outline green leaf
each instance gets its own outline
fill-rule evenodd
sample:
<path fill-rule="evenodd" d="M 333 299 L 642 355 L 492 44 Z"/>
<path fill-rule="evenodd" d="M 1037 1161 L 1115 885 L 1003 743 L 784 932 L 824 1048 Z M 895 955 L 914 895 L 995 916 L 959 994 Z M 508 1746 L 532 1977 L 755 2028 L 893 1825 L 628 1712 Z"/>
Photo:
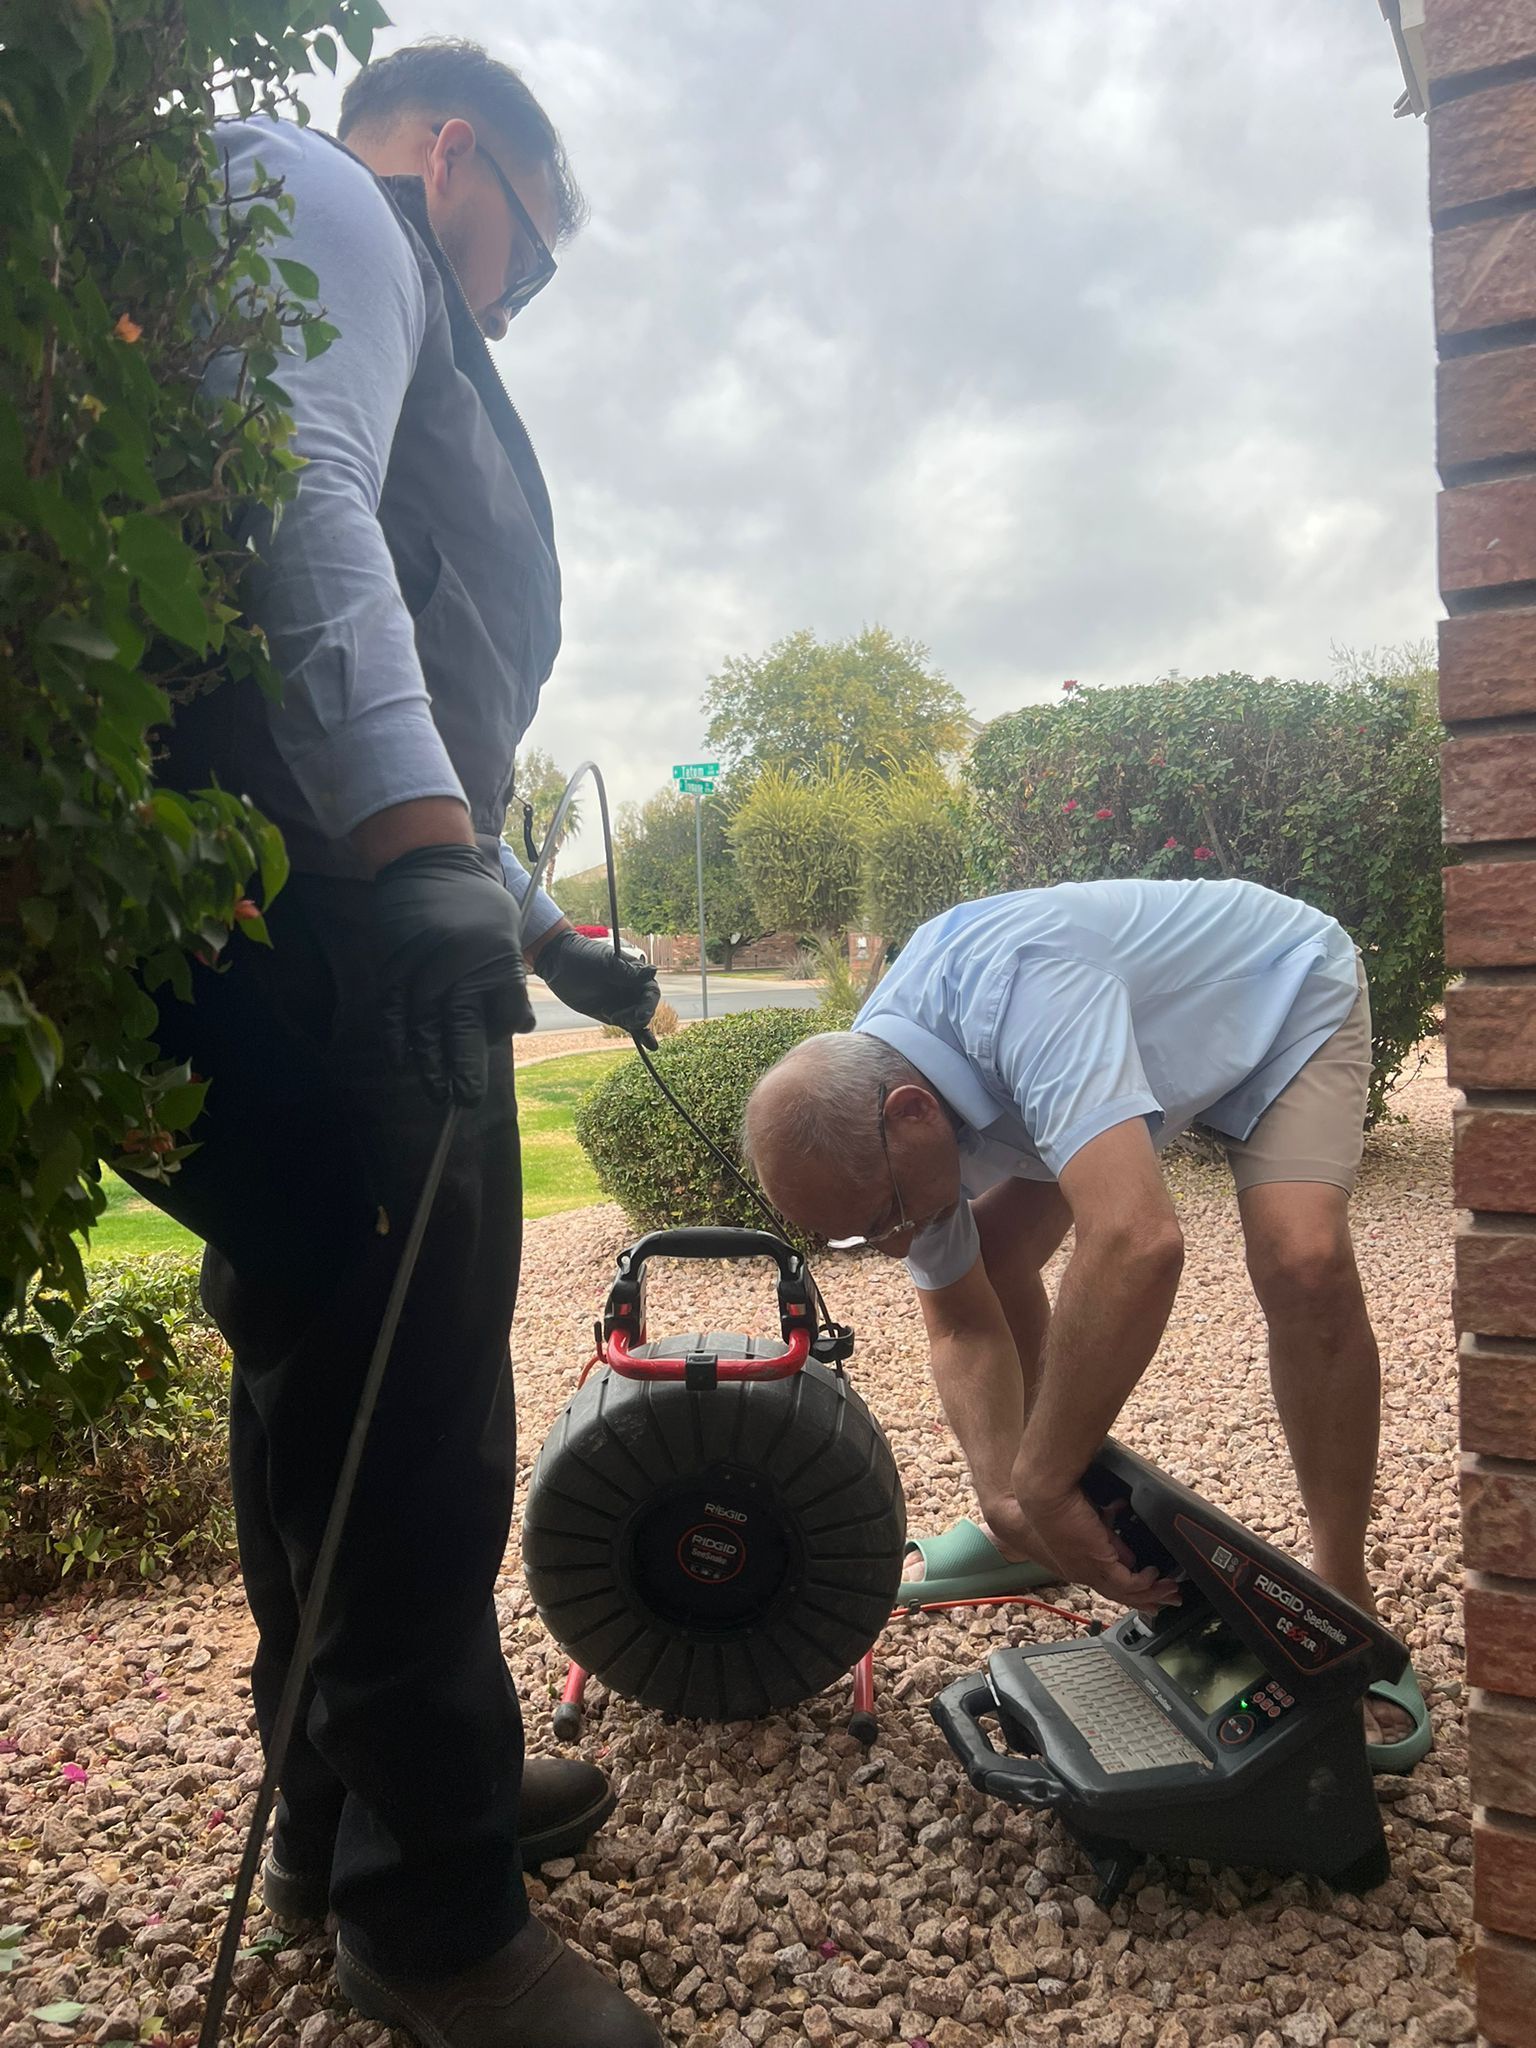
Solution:
<path fill-rule="evenodd" d="M 339 335 L 338 329 L 321 319 L 305 321 L 303 329 L 306 360 L 311 360 L 324 353 Z"/>
<path fill-rule="evenodd" d="M 265 819 L 257 819 L 254 823 L 254 834 L 259 854 L 261 889 L 264 903 L 269 906 L 281 890 L 289 875 L 289 861 L 284 840 L 278 828 Z"/>
<path fill-rule="evenodd" d="M 53 941 L 57 932 L 58 912 L 57 904 L 48 898 L 32 897 L 24 900 L 19 908 L 22 920 L 29 941 L 41 948 L 47 948 Z"/>
<path fill-rule="evenodd" d="M 197 653 L 202 653 L 209 643 L 209 623 L 197 581 L 154 583 L 141 580 L 138 587 L 139 600 L 152 622 L 175 641 Z"/>
<path fill-rule="evenodd" d="M 83 2003 L 72 2001 L 62 2001 L 33 2009 L 30 2016 L 34 2019 L 47 2023 L 65 2025 L 74 2023 L 86 2009 Z"/>
<path fill-rule="evenodd" d="M 170 1131 L 183 1131 L 190 1128 L 201 1111 L 207 1091 L 207 1083 L 189 1083 L 168 1089 L 156 1102 L 156 1113 L 162 1125 Z"/>
<path fill-rule="evenodd" d="M 302 263 L 290 258 L 275 258 L 276 267 L 289 289 L 303 298 L 313 299 L 318 296 L 320 288 L 319 281 L 315 273 Z"/>
<path fill-rule="evenodd" d="M 39 638 L 50 644 L 65 647 L 96 660 L 112 661 L 118 657 L 117 642 L 101 628 L 84 619 L 64 614 L 56 614 L 40 628 Z"/>

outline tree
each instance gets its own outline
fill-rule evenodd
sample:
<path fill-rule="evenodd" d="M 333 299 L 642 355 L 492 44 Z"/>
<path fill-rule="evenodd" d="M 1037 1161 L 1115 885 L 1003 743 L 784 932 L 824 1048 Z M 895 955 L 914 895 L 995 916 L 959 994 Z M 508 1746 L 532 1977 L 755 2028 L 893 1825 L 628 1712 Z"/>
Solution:
<path fill-rule="evenodd" d="M 973 864 L 982 888 L 1015 888 L 1116 876 L 1239 876 L 1308 901 L 1338 919 L 1362 950 L 1370 984 L 1373 1033 L 1372 1119 L 1383 1114 L 1390 1080 L 1428 1031 L 1445 983 L 1442 940 L 1439 751 L 1442 734 L 1417 674 L 1339 684 L 1258 681 L 1241 673 L 1080 692 L 1057 704 L 1033 705 L 990 723 L 971 757 Z"/>
<path fill-rule="evenodd" d="M 151 734 L 185 697 L 233 673 L 277 689 L 261 639 L 241 622 L 236 585 L 244 557 L 227 530 L 235 511 L 291 497 L 297 469 L 277 366 L 290 341 L 315 354 L 334 334 L 311 306 L 316 279 L 281 253 L 292 204 L 274 187 L 237 213 L 228 207 L 212 132 L 216 102 L 229 95 L 244 113 L 292 102 L 291 77 L 338 57 L 330 26 L 361 60 L 383 15 L 375 0 L 226 0 L 194 8 L 174 0 L 40 0 L 7 10 L 0 51 L 0 242 L 6 250 L 6 305 L 0 335 L 0 903 L 0 1453 L 31 1426 L 43 1396 L 89 1422 L 129 1381 L 134 1356 L 109 1336 L 61 1376 L 46 1338 L 86 1294 L 76 1240 L 104 1209 L 103 1160 L 161 1177 L 174 1170 L 204 1092 L 195 1078 L 160 1061 L 152 1043 L 157 985 L 190 993 L 190 955 L 266 938 L 252 882 L 269 901 L 287 871 L 281 836 L 235 795 L 212 790 L 189 798 L 153 787 Z M 199 395 L 208 360 L 227 349 L 246 365 L 237 395 L 218 403 Z"/>
<path fill-rule="evenodd" d="M 606 867 L 600 862 L 591 867 L 563 876 L 559 884 L 557 900 L 562 911 L 572 923 L 608 926 L 610 921 Z"/>
<path fill-rule="evenodd" d="M 873 779 L 865 770 L 845 766 L 834 754 L 827 769 L 817 776 L 773 766 L 759 772 L 732 817 L 729 837 L 764 930 L 793 929 L 829 938 L 848 929 L 859 915 L 862 894 L 863 852 L 870 814 Z"/>
<path fill-rule="evenodd" d="M 534 748 L 516 757 L 512 790 L 501 838 L 525 861 L 527 857 L 524 829 L 525 821 L 524 804 L 532 810 L 532 832 L 535 846 L 541 850 L 567 782 L 567 776 L 548 753 Z M 545 887 L 553 879 L 561 847 L 581 828 L 581 800 L 573 796 L 554 844 L 544 879 Z"/>
<path fill-rule="evenodd" d="M 928 663 L 927 649 L 876 626 L 842 642 L 822 643 L 805 629 L 782 640 L 761 657 L 732 657 L 708 682 L 703 700 L 708 744 L 741 784 L 755 770 L 770 767 L 822 770 L 835 758 L 846 768 L 884 777 L 961 751 L 970 730 L 964 699 Z"/>
<path fill-rule="evenodd" d="M 621 916 L 626 927 L 635 931 L 677 933 L 694 931 L 698 921 L 694 809 L 692 798 L 666 788 L 641 804 L 624 807 L 615 840 Z M 719 799 L 703 799 L 701 813 L 707 938 L 728 969 L 736 949 L 764 931 L 727 839 L 727 814 Z"/>
<path fill-rule="evenodd" d="M 864 895 L 866 919 L 888 949 L 904 945 L 918 925 L 965 899 L 967 895 L 962 796 L 938 770 L 917 770 L 876 790 L 872 801 L 864 852 Z"/>

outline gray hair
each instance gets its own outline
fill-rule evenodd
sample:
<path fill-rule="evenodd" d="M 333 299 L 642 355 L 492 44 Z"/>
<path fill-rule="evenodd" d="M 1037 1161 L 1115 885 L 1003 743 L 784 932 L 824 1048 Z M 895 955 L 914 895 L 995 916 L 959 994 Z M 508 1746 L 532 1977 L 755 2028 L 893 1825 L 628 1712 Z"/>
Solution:
<path fill-rule="evenodd" d="M 761 1178 L 760 1156 L 770 1129 L 775 1150 L 820 1158 L 836 1152 L 851 1165 L 873 1164 L 880 1150 L 875 1108 L 882 1083 L 889 1089 L 910 1084 L 929 1086 L 921 1072 L 899 1053 L 869 1033 L 842 1030 L 815 1034 L 792 1048 L 755 1084 L 744 1111 L 739 1138 L 742 1155 Z"/>

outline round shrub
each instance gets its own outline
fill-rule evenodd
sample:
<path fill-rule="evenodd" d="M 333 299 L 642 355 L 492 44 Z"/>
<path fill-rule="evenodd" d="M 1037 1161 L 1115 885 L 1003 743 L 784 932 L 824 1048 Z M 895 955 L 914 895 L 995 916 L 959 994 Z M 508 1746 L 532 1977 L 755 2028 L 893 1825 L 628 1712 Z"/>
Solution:
<path fill-rule="evenodd" d="M 616 1068 L 577 1111 L 576 1131 L 606 1193 L 621 1204 L 633 1223 L 645 1229 L 711 1223 L 763 1228 L 764 1217 L 665 1101 L 638 1059 Z M 749 1011 L 699 1022 L 664 1042 L 652 1058 L 657 1070 L 699 1124 L 730 1158 L 738 1157 L 737 1136 L 747 1096 L 760 1075 L 802 1038 L 829 1027 L 828 1019 L 813 1009 L 774 1008 Z"/>
<path fill-rule="evenodd" d="M 1244 877 L 1307 901 L 1338 919 L 1362 950 L 1371 987 L 1374 1047 L 1369 1119 L 1381 1118 L 1392 1079 L 1429 1029 L 1444 988 L 1438 752 L 1442 733 L 1419 689 L 1402 682 L 1298 683 L 1229 675 L 1112 689 L 1076 691 L 1059 704 L 1029 706 L 986 727 L 969 767 L 975 803 L 971 863 L 980 892 L 1111 877 Z"/>
<path fill-rule="evenodd" d="M 54 1367 L 25 1402 L 0 1384 L 0 1599 L 46 1592 L 69 1576 L 156 1578 L 169 1569 L 207 1566 L 233 1555 L 233 1523 L 227 1483 L 228 1354 L 198 1298 L 198 1260 L 182 1253 L 168 1253 L 94 1267 L 89 1298 L 79 1314 L 48 1326 Z"/>

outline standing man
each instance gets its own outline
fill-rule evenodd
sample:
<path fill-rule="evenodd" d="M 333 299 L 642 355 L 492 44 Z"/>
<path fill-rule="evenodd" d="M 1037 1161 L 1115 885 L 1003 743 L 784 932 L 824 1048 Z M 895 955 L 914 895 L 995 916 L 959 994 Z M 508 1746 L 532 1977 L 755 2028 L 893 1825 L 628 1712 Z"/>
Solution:
<path fill-rule="evenodd" d="M 140 1185 L 206 1241 L 203 1295 L 234 1352 L 232 1462 L 242 1568 L 260 1639 L 251 1685 L 266 1740 L 391 1278 L 450 1100 L 459 1125 L 376 1410 L 283 1783 L 265 1888 L 282 1917 L 339 1916 L 338 1979 L 354 2005 L 438 2048 L 648 2048 L 662 2037 L 616 1986 L 529 1917 L 522 1868 L 581 1846 L 615 1803 L 600 1772 L 578 1762 L 524 1761 L 520 1711 L 501 1648 L 493 1594 L 514 1502 L 515 1435 L 508 1341 L 520 1256 L 521 1190 L 510 1033 L 532 1028 L 524 965 L 585 1013 L 643 1032 L 656 1002 L 654 975 L 577 936 L 499 843 L 515 755 L 558 649 L 560 588 L 549 502 L 532 447 L 485 348 L 555 273 L 554 247 L 580 224 L 583 208 L 555 129 L 518 75 L 468 43 L 405 48 L 365 68 L 346 91 L 338 143 L 285 122 L 232 123 L 217 132 L 236 195 L 277 179 L 296 205 L 288 253 L 310 266 L 338 339 L 319 358 L 280 365 L 306 467 L 279 524 L 254 524 L 247 602 L 286 683 L 280 705 L 232 680 L 178 715 L 164 777 L 173 787 L 242 789 L 284 829 L 295 873 L 269 910 L 272 950 L 239 944 L 218 970 L 196 969 L 192 1001 L 162 1000 L 158 1043 L 210 1081 L 194 1151 L 167 1187 Z M 238 365 L 213 365 L 210 395 L 232 390 Z"/>
<path fill-rule="evenodd" d="M 920 1298 L 940 1399 L 971 1466 L 992 1566 L 1063 1578 L 1141 1608 L 1177 1599 L 1177 1589 L 1130 1562 L 1081 1489 L 1080 1478 L 1156 1350 L 1177 1292 L 1184 1245 L 1156 1154 L 1178 1132 L 1197 1123 L 1222 1139 L 1236 1184 L 1250 1276 L 1269 1325 L 1271 1382 L 1312 1532 L 1315 1569 L 1351 1601 L 1375 1611 L 1364 1558 L 1379 1435 L 1380 1369 L 1349 1234 L 1347 1207 L 1362 1152 L 1372 1041 L 1364 967 L 1344 928 L 1312 907 L 1243 880 L 1066 884 L 963 904 L 918 929 L 849 1031 L 804 1040 L 761 1079 L 747 1105 L 745 1146 L 771 1198 L 806 1232 L 904 1258 Z M 1429 1718 L 1412 1672 L 1398 1686 L 1375 1688 L 1365 1716 L 1374 1767 L 1404 1770 L 1430 1747 Z M 1071 1227 L 1075 1244 L 1052 1312 L 1040 1273 Z"/>

